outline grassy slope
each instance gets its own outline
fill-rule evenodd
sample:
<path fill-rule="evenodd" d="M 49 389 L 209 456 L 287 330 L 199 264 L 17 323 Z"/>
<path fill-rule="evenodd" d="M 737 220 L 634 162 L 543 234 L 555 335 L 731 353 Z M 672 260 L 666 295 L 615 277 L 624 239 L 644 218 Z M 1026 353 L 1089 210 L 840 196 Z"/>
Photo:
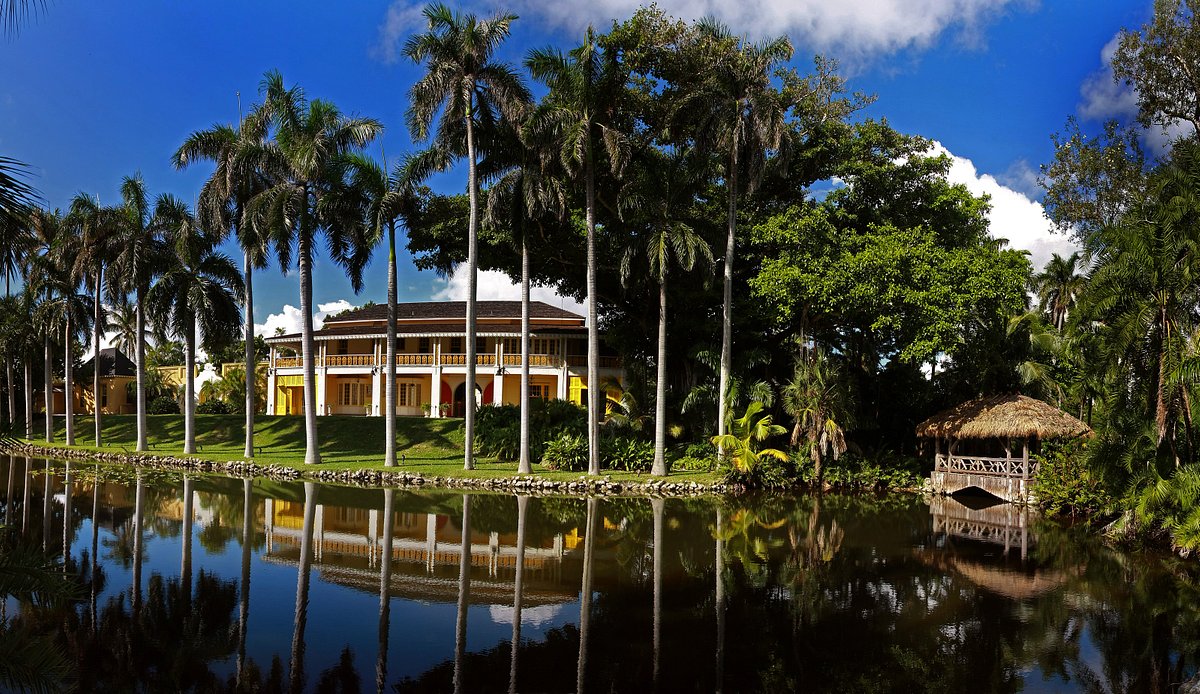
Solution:
<path fill-rule="evenodd" d="M 516 475 L 516 462 L 501 462 L 488 458 L 477 458 L 475 471 L 463 471 L 463 446 L 462 419 L 397 418 L 397 439 L 400 469 L 428 476 L 499 477 Z M 323 469 L 384 469 L 384 419 L 376 417 L 327 416 L 317 418 Z M 304 468 L 304 421 L 302 416 L 261 416 L 256 419 L 255 447 L 262 447 L 254 462 Z M 197 415 L 197 457 L 217 461 L 241 460 L 244 449 L 244 417 L 240 415 Z M 181 415 L 150 415 L 148 439 L 154 454 L 182 454 L 184 423 Z M 136 417 L 132 415 L 105 415 L 102 421 L 104 446 L 99 450 L 107 452 L 132 452 L 136 441 Z M 76 449 L 94 450 L 94 425 L 91 416 L 76 416 Z M 714 475 L 706 472 L 677 472 L 670 476 L 671 481 L 713 482 Z M 535 464 L 534 473 L 549 479 L 578 479 L 581 473 L 548 471 Z M 604 471 L 615 480 L 647 479 L 646 475 L 614 471 Z M 55 445 L 63 447 L 65 420 L 59 416 L 55 423 Z M 35 436 L 31 443 L 44 445 L 44 436 Z"/>

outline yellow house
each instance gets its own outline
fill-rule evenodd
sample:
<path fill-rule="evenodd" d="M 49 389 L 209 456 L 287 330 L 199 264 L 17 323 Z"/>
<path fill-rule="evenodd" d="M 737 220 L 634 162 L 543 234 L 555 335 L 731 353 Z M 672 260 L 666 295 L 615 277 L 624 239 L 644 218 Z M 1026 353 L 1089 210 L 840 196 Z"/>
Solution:
<path fill-rule="evenodd" d="M 397 414 L 415 416 L 462 416 L 466 397 L 465 302 L 417 302 L 397 304 Z M 314 332 L 317 414 L 382 415 L 385 393 L 387 305 L 371 305 L 326 319 L 322 328 Z M 530 302 L 530 397 L 564 400 L 585 406 L 587 391 L 587 333 L 584 316 L 539 302 Z M 476 400 L 480 405 L 520 403 L 521 349 L 521 304 L 517 301 L 478 301 L 477 305 L 476 356 Z M 299 414 L 303 412 L 303 376 L 300 334 L 266 337 L 270 352 L 267 413 L 274 414 Z M 608 351 L 600 357 L 600 378 L 624 381 L 624 374 L 618 356 Z"/>
<path fill-rule="evenodd" d="M 116 348 L 100 349 L 99 359 L 100 377 L 100 411 L 105 414 L 130 414 L 136 411 L 136 403 L 128 392 L 128 384 L 136 381 L 136 366 L 132 361 Z M 92 387 L 93 383 L 93 369 L 97 359 L 92 359 L 82 365 L 73 376 L 73 384 L 76 391 L 76 401 L 79 406 L 79 412 L 89 414 L 95 411 Z M 59 405 L 56 401 L 56 410 L 60 412 Z"/>

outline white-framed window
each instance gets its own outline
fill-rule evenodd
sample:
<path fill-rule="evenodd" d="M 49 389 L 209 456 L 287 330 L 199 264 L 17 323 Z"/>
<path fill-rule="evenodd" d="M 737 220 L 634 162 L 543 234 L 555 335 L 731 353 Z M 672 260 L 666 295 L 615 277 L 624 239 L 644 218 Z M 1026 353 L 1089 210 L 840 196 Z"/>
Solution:
<path fill-rule="evenodd" d="M 421 403 L 422 389 L 420 383 L 400 382 L 397 388 L 397 405 L 403 407 L 418 407 Z"/>
<path fill-rule="evenodd" d="M 543 355 L 554 355 L 558 353 L 559 340 L 550 338 L 531 338 L 530 343 L 530 354 Z M 504 338 L 503 343 L 504 354 L 515 355 L 520 355 L 520 338 Z"/>
<path fill-rule="evenodd" d="M 369 405 L 371 402 L 371 388 L 370 384 L 358 382 L 344 382 L 339 385 L 338 392 L 338 405 L 345 406 L 358 406 Z"/>

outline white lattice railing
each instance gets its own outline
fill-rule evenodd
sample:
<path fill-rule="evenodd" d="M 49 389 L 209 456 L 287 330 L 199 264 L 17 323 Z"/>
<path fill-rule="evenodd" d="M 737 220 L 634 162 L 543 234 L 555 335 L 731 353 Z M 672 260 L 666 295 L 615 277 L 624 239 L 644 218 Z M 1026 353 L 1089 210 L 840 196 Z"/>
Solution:
<path fill-rule="evenodd" d="M 938 470 L 949 472 L 1006 477 L 1025 477 L 1032 478 L 1036 470 L 1036 464 L 1033 460 L 1028 462 L 1028 470 L 1024 460 L 1007 458 L 979 456 L 937 455 L 936 464 Z"/>

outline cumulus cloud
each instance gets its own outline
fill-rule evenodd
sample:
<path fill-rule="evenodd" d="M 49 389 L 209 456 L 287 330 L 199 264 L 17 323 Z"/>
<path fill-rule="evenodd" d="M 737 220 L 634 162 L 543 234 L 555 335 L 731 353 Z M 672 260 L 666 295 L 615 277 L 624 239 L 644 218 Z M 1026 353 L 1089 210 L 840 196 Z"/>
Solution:
<path fill-rule="evenodd" d="M 520 284 L 514 282 L 504 273 L 496 271 L 480 271 L 478 275 L 477 296 L 478 300 L 520 300 Z M 459 266 L 447 280 L 440 280 L 442 286 L 433 293 L 432 299 L 436 301 L 461 301 L 467 299 L 468 289 L 468 274 L 466 266 Z M 539 301 L 583 315 L 586 311 L 583 304 L 569 297 L 563 297 L 551 288 L 533 286 L 530 293 L 531 300 Z"/>
<path fill-rule="evenodd" d="M 279 329 L 283 330 L 282 334 L 292 334 L 301 332 L 302 319 L 301 310 L 287 303 L 279 313 L 273 313 L 268 315 L 263 324 L 255 323 L 255 334 L 267 337 L 275 335 Z M 318 310 L 314 314 L 314 329 L 320 329 L 327 316 L 356 307 L 344 298 L 328 303 L 318 304 Z"/>
<path fill-rule="evenodd" d="M 1024 193 L 1002 184 L 993 175 L 980 173 L 972 161 L 966 158 L 955 156 L 939 143 L 935 143 L 935 151 L 951 156 L 952 162 L 948 177 L 951 182 L 964 185 L 974 195 L 989 195 L 992 208 L 988 214 L 991 237 L 1008 239 L 1011 248 L 1029 251 L 1031 262 L 1035 270 L 1040 270 L 1054 253 L 1065 256 L 1081 249 L 1066 236 L 1053 232 L 1053 227 L 1040 204 Z"/>
<path fill-rule="evenodd" d="M 951 30 L 962 43 L 978 44 L 984 24 L 1011 7 L 1026 8 L 1036 5 L 1035 0 L 846 0 L 838 3 L 825 0 L 746 0 L 738 3 L 725 0 L 658 0 L 658 6 L 671 15 L 691 20 L 711 16 L 728 24 L 733 31 L 757 37 L 787 33 L 798 46 L 820 50 L 837 49 L 843 57 L 869 57 L 906 49 L 927 47 Z M 603 29 L 614 19 L 627 17 L 646 3 L 642 0 L 596 0 L 586 3 L 562 2 L 555 0 L 515 0 L 506 5 L 522 17 L 535 18 L 550 26 L 578 32 L 590 24 Z M 383 60 L 398 55 L 400 43 L 415 28 L 419 28 L 419 4 L 408 0 L 394 0 L 380 28 L 375 54 Z M 491 4 L 475 0 L 473 10 L 485 13 L 492 11 Z"/>

